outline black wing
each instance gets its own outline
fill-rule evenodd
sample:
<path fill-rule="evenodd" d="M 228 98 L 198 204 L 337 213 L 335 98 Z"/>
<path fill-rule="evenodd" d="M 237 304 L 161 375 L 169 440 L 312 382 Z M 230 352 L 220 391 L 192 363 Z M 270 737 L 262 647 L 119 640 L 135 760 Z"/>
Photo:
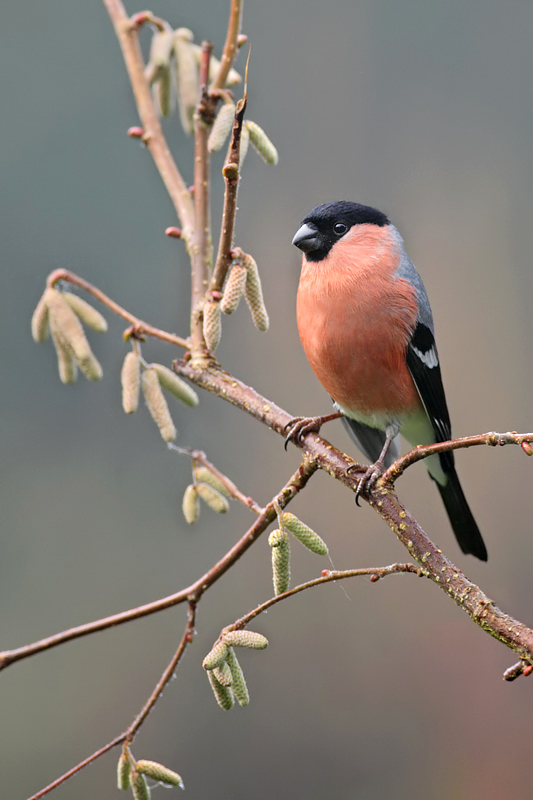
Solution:
<path fill-rule="evenodd" d="M 418 322 L 410 342 L 407 347 L 406 360 L 407 365 L 432 425 L 437 442 L 442 442 L 451 439 L 451 424 L 444 391 L 435 340 L 432 332 L 424 323 Z M 453 468 L 454 464 L 453 452 L 440 454 L 441 465 L 446 472 Z"/>

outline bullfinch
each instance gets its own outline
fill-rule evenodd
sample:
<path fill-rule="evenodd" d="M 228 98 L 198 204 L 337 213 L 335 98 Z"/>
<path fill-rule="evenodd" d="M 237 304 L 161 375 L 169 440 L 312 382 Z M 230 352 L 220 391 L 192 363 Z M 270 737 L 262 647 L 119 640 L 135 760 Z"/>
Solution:
<path fill-rule="evenodd" d="M 451 428 L 434 336 L 433 318 L 423 282 L 405 250 L 402 238 L 385 214 L 371 207 L 348 201 L 338 201 L 317 206 L 306 216 L 293 239 L 293 244 L 303 252 L 302 268 L 297 297 L 297 324 L 305 354 L 314 372 L 333 400 L 338 414 L 316 419 L 321 422 L 340 415 L 348 431 L 360 450 L 372 464 L 360 483 L 371 482 L 398 457 L 400 432 L 412 446 L 451 440 Z M 487 561 L 487 550 L 463 492 L 454 465 L 454 455 L 451 451 L 424 459 L 429 475 L 436 483 L 458 542 L 463 552 Z M 296 426 L 289 435 L 301 435 L 303 428 Z M 308 425 L 305 430 L 318 428 Z"/>

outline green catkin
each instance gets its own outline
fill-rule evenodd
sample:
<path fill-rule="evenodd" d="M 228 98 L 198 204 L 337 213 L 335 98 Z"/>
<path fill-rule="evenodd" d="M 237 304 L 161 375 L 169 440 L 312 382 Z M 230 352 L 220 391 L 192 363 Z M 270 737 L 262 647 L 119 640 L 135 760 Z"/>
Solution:
<path fill-rule="evenodd" d="M 150 800 L 151 793 L 144 776 L 135 769 L 130 772 L 131 787 L 134 800 Z"/>
<path fill-rule="evenodd" d="M 277 595 L 283 593 L 289 589 L 290 583 L 290 543 L 288 535 L 285 531 L 275 530 L 269 535 L 268 542 L 272 549 L 271 555 L 272 561 L 272 569 L 274 593 Z"/>
<path fill-rule="evenodd" d="M 198 494 L 196 485 L 192 484 L 186 488 L 183 498 L 182 505 L 182 510 L 186 521 L 190 526 L 198 520 L 200 512 L 200 507 Z"/>
<path fill-rule="evenodd" d="M 321 537 L 292 513 L 286 512 L 281 516 L 282 525 L 290 532 L 309 550 L 319 555 L 328 555 L 328 547 Z"/>
<path fill-rule="evenodd" d="M 108 327 L 106 320 L 100 312 L 78 295 L 68 292 L 63 292 L 62 295 L 72 309 L 83 323 L 95 331 L 103 333 L 107 331 Z"/>
<path fill-rule="evenodd" d="M 224 686 L 231 687 L 232 683 L 232 674 L 227 662 L 223 662 L 219 667 L 217 667 L 213 670 L 214 676 L 218 681 L 218 682 Z"/>
<path fill-rule="evenodd" d="M 143 392 L 148 409 L 153 419 L 156 423 L 164 440 L 168 442 L 176 438 L 177 432 L 173 422 L 164 396 L 160 385 L 158 376 L 155 369 L 150 368 L 145 370 L 142 376 L 142 384 Z"/>
<path fill-rule="evenodd" d="M 69 351 L 82 372 L 91 380 L 99 380 L 102 376 L 102 368 L 92 352 L 79 319 L 59 291 L 55 289 L 50 289 L 48 295 L 49 320 L 51 331 L 55 337 L 55 341 L 60 341 L 65 349 Z"/>
<path fill-rule="evenodd" d="M 211 152 L 218 152 L 223 146 L 233 126 L 235 111 L 235 103 L 224 103 L 219 110 L 211 130 L 208 140 L 208 150 Z"/>
<path fill-rule="evenodd" d="M 184 381 L 180 378 L 169 368 L 161 364 L 154 363 L 150 365 L 157 372 L 160 384 L 163 388 L 187 405 L 193 407 L 198 405 L 199 399 L 197 393 Z"/>
<path fill-rule="evenodd" d="M 221 684 L 216 678 L 213 671 L 209 670 L 207 673 L 209 681 L 213 690 L 217 702 L 220 707 L 225 710 L 230 710 L 234 704 L 234 696 L 232 690 L 228 687 Z"/>
<path fill-rule="evenodd" d="M 198 68 L 194 53 L 193 36 L 192 32 L 186 28 L 178 28 L 174 34 L 174 47 L 176 71 L 176 81 L 180 118 L 182 126 L 186 133 L 190 134 L 194 133 L 194 115 L 199 95 Z"/>
<path fill-rule="evenodd" d="M 135 768 L 137 772 L 161 783 L 171 786 L 178 786 L 183 789 L 184 787 L 182 779 L 180 775 L 172 770 L 157 762 L 148 760 L 140 760 L 136 762 Z"/>
<path fill-rule="evenodd" d="M 32 336 L 35 342 L 40 343 L 45 341 L 48 335 L 49 329 L 48 293 L 53 290 L 46 289 L 39 301 L 32 316 L 31 325 Z"/>
<path fill-rule="evenodd" d="M 141 376 L 140 359 L 138 353 L 134 351 L 131 351 L 126 354 L 121 371 L 122 401 L 124 411 L 128 414 L 134 413 L 138 407 L 140 391 Z"/>
<path fill-rule="evenodd" d="M 245 297 L 251 313 L 254 324 L 260 331 L 267 331 L 269 326 L 269 319 L 264 302 L 260 278 L 257 265 L 254 259 L 246 253 L 242 261 L 247 270 L 247 277 L 245 287 Z"/>
<path fill-rule="evenodd" d="M 194 474 L 196 482 L 202 482 L 207 484 L 216 490 L 220 494 L 229 498 L 230 494 L 226 486 L 207 468 L 202 466 L 199 466 L 194 469 Z"/>
<path fill-rule="evenodd" d="M 238 307 L 240 300 L 244 293 L 247 276 L 247 269 L 240 264 L 234 264 L 231 269 L 225 285 L 222 299 L 220 304 L 221 312 L 228 315 L 233 313 Z"/>
<path fill-rule="evenodd" d="M 226 498 L 206 483 L 201 482 L 197 484 L 197 491 L 200 498 L 213 510 L 217 513 L 226 513 L 229 509 L 229 504 Z"/>
<path fill-rule="evenodd" d="M 243 647 L 251 649 L 265 649 L 268 645 L 268 641 L 266 637 L 256 632 L 245 630 L 229 631 L 223 635 L 223 641 L 227 646 L 238 647 Z"/>
<path fill-rule="evenodd" d="M 129 757 L 123 752 L 119 759 L 117 767 L 117 785 L 118 789 L 123 790 L 129 789 L 131 784 L 130 777 L 132 766 Z"/>
<path fill-rule="evenodd" d="M 216 352 L 221 336 L 221 314 L 220 303 L 215 301 L 208 301 L 204 304 L 203 313 L 203 332 L 207 348 L 212 353 Z"/>
<path fill-rule="evenodd" d="M 221 666 L 225 662 L 227 657 L 228 647 L 224 640 L 218 640 L 208 654 L 207 654 L 202 663 L 203 668 L 209 671 Z"/>
<path fill-rule="evenodd" d="M 243 672 L 232 647 L 229 647 L 228 651 L 227 664 L 230 670 L 232 679 L 231 687 L 236 699 L 240 706 L 245 706 L 249 704 L 250 698 Z"/>
<path fill-rule="evenodd" d="M 278 154 L 277 150 L 262 128 L 255 122 L 247 120 L 245 124 L 250 136 L 250 142 L 264 161 L 269 164 L 276 165 L 278 162 Z"/>

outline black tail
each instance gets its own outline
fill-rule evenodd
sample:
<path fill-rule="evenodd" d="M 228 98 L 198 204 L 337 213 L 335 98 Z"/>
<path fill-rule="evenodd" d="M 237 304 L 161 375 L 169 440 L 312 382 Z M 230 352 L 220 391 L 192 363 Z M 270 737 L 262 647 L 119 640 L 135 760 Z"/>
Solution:
<path fill-rule="evenodd" d="M 453 466 L 451 470 L 446 470 L 448 481 L 444 486 L 436 482 L 457 540 L 464 554 L 471 554 L 483 561 L 487 561 L 488 557 L 487 550 L 480 532 L 465 497 L 456 472 Z"/>

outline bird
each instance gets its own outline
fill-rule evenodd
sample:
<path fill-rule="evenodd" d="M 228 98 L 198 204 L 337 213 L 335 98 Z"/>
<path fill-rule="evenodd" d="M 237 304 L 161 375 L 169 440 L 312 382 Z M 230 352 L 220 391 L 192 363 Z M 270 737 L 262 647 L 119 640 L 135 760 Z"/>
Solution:
<path fill-rule="evenodd" d="M 401 235 L 385 214 L 373 207 L 349 201 L 335 201 L 317 206 L 304 218 L 291 243 L 302 251 L 302 267 L 297 296 L 297 325 L 304 352 L 317 378 L 332 398 L 336 412 L 328 416 L 312 418 L 295 418 L 287 438 L 294 440 L 309 430 L 318 430 L 323 422 L 340 417 L 355 443 L 371 464 L 358 486 L 359 491 L 370 485 L 399 456 L 400 434 L 413 446 L 448 441 L 451 437 L 451 425 L 442 380 L 431 309 L 422 279 L 406 252 Z M 482 536 L 465 497 L 455 467 L 453 451 L 427 457 L 424 463 L 439 491 L 458 543 L 464 553 L 486 562 L 488 555 Z"/>

